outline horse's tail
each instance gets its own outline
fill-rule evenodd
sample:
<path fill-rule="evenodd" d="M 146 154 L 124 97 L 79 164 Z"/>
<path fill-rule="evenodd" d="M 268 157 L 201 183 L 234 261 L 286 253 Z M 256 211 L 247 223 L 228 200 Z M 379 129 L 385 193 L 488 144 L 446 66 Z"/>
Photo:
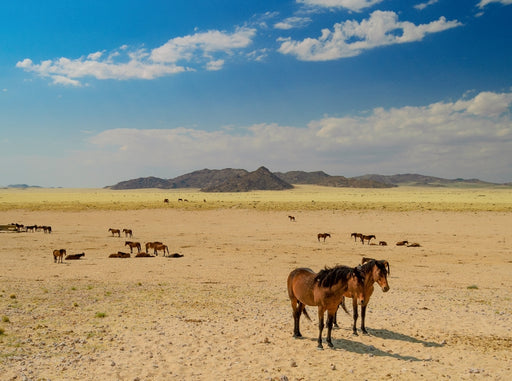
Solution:
<path fill-rule="evenodd" d="M 307 311 L 305 307 L 303 309 L 303 313 L 306 318 L 310 321 L 311 321 L 311 319 L 307 312 Z"/>
<path fill-rule="evenodd" d="M 345 302 L 345 297 L 342 297 L 342 299 L 340 305 L 344 311 L 348 314 L 349 314 L 349 313 L 346 307 Z"/>

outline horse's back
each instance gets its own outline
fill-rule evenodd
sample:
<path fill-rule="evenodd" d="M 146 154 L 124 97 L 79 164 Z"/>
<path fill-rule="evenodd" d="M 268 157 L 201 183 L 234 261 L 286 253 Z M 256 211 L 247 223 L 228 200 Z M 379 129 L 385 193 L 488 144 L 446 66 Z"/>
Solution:
<path fill-rule="evenodd" d="M 303 303 L 307 305 L 314 305 L 313 288 L 314 290 L 314 281 L 316 274 L 314 271 L 308 268 L 297 268 L 289 274 L 287 283 L 288 287 L 288 291 L 290 299 L 296 298 Z"/>

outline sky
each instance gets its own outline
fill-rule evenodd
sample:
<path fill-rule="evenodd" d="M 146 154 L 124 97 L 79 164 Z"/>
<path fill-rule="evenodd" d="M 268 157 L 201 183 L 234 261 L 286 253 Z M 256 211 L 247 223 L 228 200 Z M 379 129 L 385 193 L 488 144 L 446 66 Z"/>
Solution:
<path fill-rule="evenodd" d="M 497 183 L 512 182 L 512 0 L 108 0 L 19 0 L 0 2 L 0 185 L 25 184 L 52 187 L 98 188 L 139 177 L 171 178 L 200 169 L 242 168 L 251 171 L 264 166 L 275 173 L 294 170 L 319 171 L 349 177 L 371 174 L 416 173 L 447 178 L 476 178 Z"/>

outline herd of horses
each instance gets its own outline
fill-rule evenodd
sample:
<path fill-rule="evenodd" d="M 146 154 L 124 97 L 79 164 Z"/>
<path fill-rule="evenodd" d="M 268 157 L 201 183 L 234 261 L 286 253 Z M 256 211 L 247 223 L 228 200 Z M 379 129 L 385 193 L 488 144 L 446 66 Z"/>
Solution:
<path fill-rule="evenodd" d="M 368 333 L 365 326 L 366 309 L 374 289 L 374 283 L 378 284 L 384 293 L 390 290 L 387 278 L 390 272 L 389 261 L 369 258 L 363 258 L 361 265 L 354 267 L 340 265 L 330 268 L 325 268 L 317 273 L 308 268 L 297 268 L 290 273 L 287 280 L 287 286 L 288 294 L 291 304 L 294 323 L 293 338 L 302 338 L 300 330 L 300 318 L 302 314 L 311 320 L 306 310 L 305 306 L 318 306 L 318 348 L 323 350 L 322 335 L 324 327 L 324 316 L 327 311 L 327 332 L 326 341 L 329 347 L 333 347 L 331 335 L 333 327 L 336 323 L 336 314 L 340 306 L 348 313 L 345 304 L 345 298 L 352 298 L 353 304 L 353 333 L 357 335 L 356 323 L 358 318 L 358 305 L 361 305 L 361 331 L 366 334 Z"/>
<path fill-rule="evenodd" d="M 9 225 L 13 226 L 15 231 L 18 232 L 31 232 L 42 231 L 49 234 L 52 232 L 52 227 L 47 225 L 27 225 L 16 223 L 12 223 Z"/>

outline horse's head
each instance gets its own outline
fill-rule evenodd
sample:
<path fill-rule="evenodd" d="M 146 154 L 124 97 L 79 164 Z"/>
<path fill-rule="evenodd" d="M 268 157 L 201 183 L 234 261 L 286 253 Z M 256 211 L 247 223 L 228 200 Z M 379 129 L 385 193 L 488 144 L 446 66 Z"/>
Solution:
<path fill-rule="evenodd" d="M 377 260 L 379 261 L 375 261 L 375 265 L 373 268 L 373 273 L 374 281 L 378 283 L 381 288 L 383 292 L 388 292 L 390 288 L 387 280 L 387 276 L 390 272 L 389 264 L 388 261 L 384 260 Z"/>

